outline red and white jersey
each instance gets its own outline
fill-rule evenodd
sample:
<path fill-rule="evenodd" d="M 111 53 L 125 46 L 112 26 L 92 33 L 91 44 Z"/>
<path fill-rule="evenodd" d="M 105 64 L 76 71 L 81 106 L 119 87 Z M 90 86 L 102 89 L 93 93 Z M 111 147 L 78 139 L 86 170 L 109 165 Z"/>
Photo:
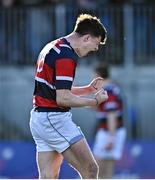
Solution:
<path fill-rule="evenodd" d="M 39 55 L 36 66 L 35 81 L 35 86 L 33 99 L 33 103 L 34 107 L 40 107 L 50 111 L 66 111 L 71 108 L 69 107 L 67 108 L 59 107 L 56 102 L 56 90 L 61 89 L 67 89 L 71 90 L 72 84 L 74 79 L 76 66 L 78 57 L 76 53 L 74 51 L 69 42 L 64 38 L 60 38 L 47 44 L 42 50 Z"/>

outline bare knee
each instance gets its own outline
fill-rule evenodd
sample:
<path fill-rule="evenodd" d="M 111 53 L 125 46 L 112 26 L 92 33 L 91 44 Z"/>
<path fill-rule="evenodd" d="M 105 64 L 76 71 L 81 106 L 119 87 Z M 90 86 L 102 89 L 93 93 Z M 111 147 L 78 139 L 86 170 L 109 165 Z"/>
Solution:
<path fill-rule="evenodd" d="M 99 168 L 96 162 L 92 162 L 94 163 L 88 163 L 86 170 L 86 178 L 93 179 L 97 179 L 99 170 Z"/>
<path fill-rule="evenodd" d="M 96 178 L 98 174 L 99 170 L 99 169 L 98 165 L 94 162 L 95 163 L 90 163 L 88 167 L 89 175 L 90 173 L 90 178 L 93 177 L 91 178 L 95 177 Z"/>

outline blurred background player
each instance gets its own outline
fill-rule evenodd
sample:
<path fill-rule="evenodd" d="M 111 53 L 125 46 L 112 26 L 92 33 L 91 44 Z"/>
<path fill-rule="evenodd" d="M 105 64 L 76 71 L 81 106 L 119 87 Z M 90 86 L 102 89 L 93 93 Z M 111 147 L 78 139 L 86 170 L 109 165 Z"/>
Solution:
<path fill-rule="evenodd" d="M 111 179 L 113 175 L 113 169 L 115 162 L 115 161 L 120 159 L 122 155 L 122 152 L 126 136 L 126 129 L 124 128 L 123 121 L 123 105 L 120 87 L 110 79 L 109 74 L 109 68 L 107 64 L 101 64 L 96 67 L 95 71 L 97 76 L 104 78 L 104 83 L 103 88 L 107 91 L 108 95 L 108 100 L 104 102 L 99 105 L 96 111 L 96 117 L 98 122 L 97 127 L 97 131 L 95 139 L 94 147 L 93 152 L 98 163 L 99 167 L 99 178 L 106 179 Z"/>

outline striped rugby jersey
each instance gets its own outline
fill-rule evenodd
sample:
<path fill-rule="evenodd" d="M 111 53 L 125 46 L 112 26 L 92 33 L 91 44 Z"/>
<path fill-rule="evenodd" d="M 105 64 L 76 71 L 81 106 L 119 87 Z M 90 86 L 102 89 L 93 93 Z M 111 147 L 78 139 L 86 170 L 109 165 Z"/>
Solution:
<path fill-rule="evenodd" d="M 68 41 L 64 38 L 60 38 L 47 44 L 41 51 L 38 58 L 36 66 L 35 81 L 35 86 L 33 98 L 33 105 L 35 108 L 38 107 L 44 109 L 44 111 L 68 111 L 70 108 L 59 107 L 56 102 L 56 90 L 61 89 L 67 89 L 71 90 L 72 84 L 74 79 L 76 66 L 78 57 Z"/>

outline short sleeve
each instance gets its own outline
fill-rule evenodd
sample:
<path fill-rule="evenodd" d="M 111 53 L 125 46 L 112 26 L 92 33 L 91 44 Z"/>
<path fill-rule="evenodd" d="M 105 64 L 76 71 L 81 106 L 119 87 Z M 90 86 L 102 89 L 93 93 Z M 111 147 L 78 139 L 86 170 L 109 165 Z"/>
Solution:
<path fill-rule="evenodd" d="M 62 59 L 57 59 L 55 64 L 56 80 L 55 85 L 57 90 L 58 89 L 71 89 L 71 88 L 73 81 L 75 73 L 76 63 L 73 59 L 67 58 L 60 58 Z"/>

